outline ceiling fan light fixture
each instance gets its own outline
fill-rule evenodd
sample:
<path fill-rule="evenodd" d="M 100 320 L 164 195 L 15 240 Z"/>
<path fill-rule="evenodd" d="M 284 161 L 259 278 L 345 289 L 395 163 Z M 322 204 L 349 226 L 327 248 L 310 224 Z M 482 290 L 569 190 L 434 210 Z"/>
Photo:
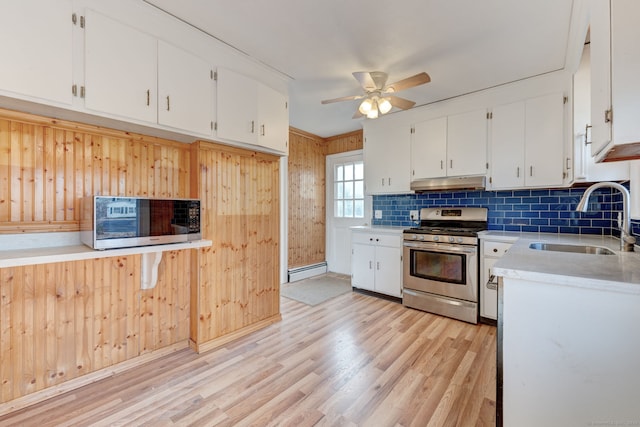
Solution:
<path fill-rule="evenodd" d="M 369 98 L 365 98 L 367 99 L 363 100 L 359 107 L 359 111 L 364 115 L 366 115 L 372 110 L 373 104 L 372 100 Z"/>
<path fill-rule="evenodd" d="M 377 102 L 379 111 L 383 115 L 387 113 L 392 109 L 392 105 L 389 99 L 387 98 L 383 98 Z"/>
<path fill-rule="evenodd" d="M 371 100 L 371 108 L 366 114 L 367 118 L 372 119 L 374 119 L 378 117 L 379 109 L 378 104 L 377 97 L 373 97 Z"/>

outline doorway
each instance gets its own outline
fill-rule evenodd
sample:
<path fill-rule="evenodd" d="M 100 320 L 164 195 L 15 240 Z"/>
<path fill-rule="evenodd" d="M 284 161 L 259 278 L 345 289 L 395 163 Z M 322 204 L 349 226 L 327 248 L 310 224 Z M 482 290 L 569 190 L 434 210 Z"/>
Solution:
<path fill-rule="evenodd" d="M 326 250 L 327 266 L 329 271 L 347 275 L 351 275 L 351 231 L 349 227 L 356 226 L 369 225 L 372 207 L 372 197 L 364 195 L 364 167 L 362 149 L 348 152 L 330 155 L 326 157 Z"/>

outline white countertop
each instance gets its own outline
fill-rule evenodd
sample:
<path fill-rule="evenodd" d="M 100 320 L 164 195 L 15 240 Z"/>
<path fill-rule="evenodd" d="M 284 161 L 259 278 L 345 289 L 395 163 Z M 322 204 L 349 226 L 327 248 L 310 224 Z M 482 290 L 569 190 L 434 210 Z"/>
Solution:
<path fill-rule="evenodd" d="M 176 250 L 193 249 L 211 246 L 212 240 L 199 240 L 189 242 L 118 249 L 99 250 L 95 250 L 85 245 L 56 246 L 52 247 L 22 249 L 8 250 L 0 251 L 0 268 L 39 264 L 100 258 L 169 251 Z"/>
<path fill-rule="evenodd" d="M 352 231 L 374 232 L 378 232 L 398 234 L 399 232 L 400 234 L 409 227 L 397 226 L 387 226 L 367 225 L 365 226 L 353 226 L 349 227 Z"/>
<path fill-rule="evenodd" d="M 528 280 L 593 289 L 608 290 L 627 293 L 640 294 L 640 252 L 621 252 L 619 239 L 609 236 L 539 233 L 515 233 L 492 231 L 482 232 L 481 237 L 517 237 L 518 239 L 502 258 L 497 261 L 493 268 L 493 273 L 502 277 Z M 605 247 L 614 251 L 616 255 L 599 255 L 561 252 L 530 249 L 529 244 L 533 242 L 542 242 L 598 246 Z"/>

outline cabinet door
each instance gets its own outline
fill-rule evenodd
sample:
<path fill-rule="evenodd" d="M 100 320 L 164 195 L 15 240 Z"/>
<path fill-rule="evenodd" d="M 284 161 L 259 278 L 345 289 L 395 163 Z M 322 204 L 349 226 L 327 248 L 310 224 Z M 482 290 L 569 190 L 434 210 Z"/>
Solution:
<path fill-rule="evenodd" d="M 483 109 L 460 114 L 448 116 L 447 123 L 447 176 L 482 175 L 486 174 L 487 152 L 487 111 Z"/>
<path fill-rule="evenodd" d="M 382 126 L 378 125 L 374 128 L 365 130 L 364 158 L 365 178 L 365 187 L 367 194 L 401 193 L 410 191 L 410 128 L 406 126 Z"/>
<path fill-rule="evenodd" d="M 0 16 L 0 37 L 2 41 L 2 54 L 5 59 L 0 67 L 0 89 L 19 94 L 65 104 L 72 104 L 72 26 L 71 19 L 72 9 L 70 0 L 47 1 L 29 0 L 3 1 Z"/>
<path fill-rule="evenodd" d="M 85 105 L 87 109 L 103 112 L 127 118 L 157 123 L 157 100 L 156 96 L 157 80 L 157 41 L 153 37 L 91 10 L 87 10 L 85 33 Z"/>
<path fill-rule="evenodd" d="M 213 105 L 213 83 L 212 68 L 207 62 L 192 54 L 160 40 L 158 46 L 158 123 L 168 126 L 207 135 L 212 135 Z"/>
<path fill-rule="evenodd" d="M 446 172 L 445 165 L 446 161 L 447 133 L 447 117 L 439 118 L 417 123 L 413 126 L 413 132 L 411 140 L 411 164 L 412 174 L 411 179 L 413 180 L 446 176 Z"/>
<path fill-rule="evenodd" d="M 498 258 L 494 258 L 484 257 L 482 261 L 483 267 L 480 286 L 480 316 L 496 320 L 497 318 L 497 289 L 494 289 L 487 287 L 491 274 L 492 269 Z"/>
<path fill-rule="evenodd" d="M 591 0 L 590 4 L 591 14 L 590 30 L 591 70 L 591 125 L 592 151 L 595 155 L 602 150 L 611 139 L 611 122 L 605 119 L 605 112 L 611 109 L 611 56 L 610 33 L 611 28 L 610 19 L 610 4 L 608 0 Z"/>
<path fill-rule="evenodd" d="M 258 82 L 248 77 L 224 68 L 218 68 L 217 75 L 217 136 L 229 140 L 254 144 L 258 143 L 258 129 L 259 125 L 257 121 L 258 101 Z"/>
<path fill-rule="evenodd" d="M 355 243 L 352 246 L 352 263 L 351 268 L 352 274 L 352 278 L 351 282 L 353 287 L 374 291 L 375 289 L 375 246 Z"/>
<path fill-rule="evenodd" d="M 491 178 L 490 183 L 492 189 L 524 187 L 525 118 L 525 103 L 523 101 L 495 107 L 492 112 L 491 133 Z"/>
<path fill-rule="evenodd" d="M 258 107 L 259 135 L 258 144 L 264 147 L 273 149 L 288 155 L 288 131 L 289 127 L 288 104 L 286 96 L 263 84 L 258 84 Z"/>
<path fill-rule="evenodd" d="M 526 101 L 525 121 L 526 125 L 525 132 L 525 182 L 527 186 L 541 187 L 562 185 L 564 176 L 564 99 L 562 92 L 530 99 Z"/>
<path fill-rule="evenodd" d="M 397 297 L 401 297 L 402 281 L 402 275 L 401 248 L 394 247 L 376 246 L 375 271 L 375 291 L 380 293 Z"/>

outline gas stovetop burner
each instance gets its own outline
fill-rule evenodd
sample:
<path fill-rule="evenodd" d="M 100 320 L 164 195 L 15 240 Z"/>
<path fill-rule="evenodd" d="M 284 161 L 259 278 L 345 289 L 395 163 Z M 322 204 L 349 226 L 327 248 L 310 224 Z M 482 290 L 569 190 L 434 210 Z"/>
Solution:
<path fill-rule="evenodd" d="M 487 208 L 423 208 L 420 212 L 420 226 L 404 230 L 405 240 L 410 241 L 424 241 L 466 243 L 466 244 L 477 242 L 477 232 L 487 229 Z M 466 239 L 459 239 L 463 237 Z"/>

